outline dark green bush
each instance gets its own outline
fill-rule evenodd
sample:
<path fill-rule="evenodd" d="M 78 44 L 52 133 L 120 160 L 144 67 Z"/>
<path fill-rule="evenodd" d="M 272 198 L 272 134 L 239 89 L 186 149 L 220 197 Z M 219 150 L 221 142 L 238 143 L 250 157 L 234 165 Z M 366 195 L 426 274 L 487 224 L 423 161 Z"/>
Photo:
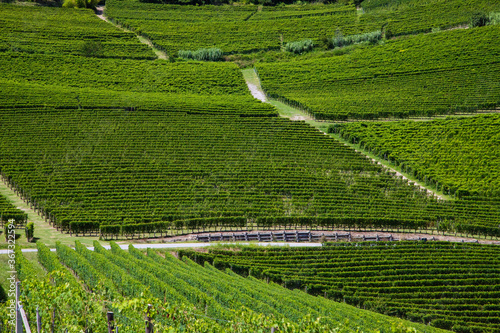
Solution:
<path fill-rule="evenodd" d="M 490 21 L 490 19 L 488 15 L 484 13 L 476 13 L 472 15 L 472 16 L 469 24 L 471 28 L 476 27 L 481 27 L 487 25 Z"/>
<path fill-rule="evenodd" d="M 30 242 L 31 242 L 34 237 L 34 224 L 33 222 L 29 222 L 26 226 L 25 231 L 26 237 L 29 243 Z"/>
<path fill-rule="evenodd" d="M 320 38 L 319 44 L 323 49 L 328 50 L 333 48 L 333 43 L 332 39 L 327 37 L 328 36 L 324 36 Z"/>

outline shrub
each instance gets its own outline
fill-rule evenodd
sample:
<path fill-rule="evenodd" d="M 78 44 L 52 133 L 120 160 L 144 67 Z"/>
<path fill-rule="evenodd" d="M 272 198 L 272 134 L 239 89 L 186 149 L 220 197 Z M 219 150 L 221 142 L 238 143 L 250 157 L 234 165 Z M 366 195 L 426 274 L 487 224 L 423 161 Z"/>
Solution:
<path fill-rule="evenodd" d="M 342 47 L 360 43 L 367 42 L 373 44 L 377 43 L 378 41 L 382 39 L 382 31 L 375 31 L 368 33 L 344 36 L 340 33 L 336 33 L 336 36 L 332 40 L 333 47 Z"/>
<path fill-rule="evenodd" d="M 4 225 L 4 230 L 5 240 L 8 241 L 10 233 L 10 229 L 14 229 L 15 231 L 15 221 L 13 219 L 9 219 Z M 9 226 L 12 224 L 12 227 Z"/>
<path fill-rule="evenodd" d="M 481 27 L 486 25 L 490 22 L 490 18 L 487 14 L 483 13 L 476 13 L 472 15 L 469 26 L 470 25 L 471 28 L 476 27 Z"/>
<path fill-rule="evenodd" d="M 69 8 L 94 8 L 98 4 L 99 0 L 64 0 L 62 7 Z"/>
<path fill-rule="evenodd" d="M 489 16 L 489 24 L 491 25 L 495 25 L 500 24 L 500 12 L 491 12 Z"/>
<path fill-rule="evenodd" d="M 312 50 L 314 46 L 312 40 L 308 39 L 306 40 L 300 41 L 287 43 L 285 47 L 285 50 L 296 54 L 300 54 L 311 51 Z"/>
<path fill-rule="evenodd" d="M 31 242 L 34 237 L 34 224 L 33 222 L 29 222 L 26 226 L 25 231 L 26 237 L 29 243 L 30 242 Z"/>
<path fill-rule="evenodd" d="M 188 51 L 180 50 L 178 52 L 178 57 L 188 60 L 209 61 L 219 61 L 223 60 L 223 51 L 218 48 L 213 48 L 205 49 L 204 48 L 194 51 L 186 50 Z"/>
<path fill-rule="evenodd" d="M 323 49 L 328 50 L 333 48 L 333 43 L 332 39 L 331 39 L 326 36 L 324 36 L 320 38 L 320 45 Z"/>

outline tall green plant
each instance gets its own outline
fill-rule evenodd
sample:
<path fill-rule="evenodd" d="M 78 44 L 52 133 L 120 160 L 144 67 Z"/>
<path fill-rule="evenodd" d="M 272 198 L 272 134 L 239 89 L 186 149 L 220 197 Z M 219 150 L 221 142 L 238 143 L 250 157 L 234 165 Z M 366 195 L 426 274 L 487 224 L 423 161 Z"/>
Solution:
<path fill-rule="evenodd" d="M 34 237 L 34 224 L 33 222 L 29 222 L 26 226 L 25 231 L 26 237 L 29 243 L 30 242 L 31 242 Z"/>
<path fill-rule="evenodd" d="M 296 54 L 300 54 L 308 52 L 312 50 L 314 46 L 313 41 L 309 39 L 304 40 L 295 42 L 290 42 L 285 45 L 285 49 L 287 52 L 291 52 Z"/>
<path fill-rule="evenodd" d="M 219 61 L 223 60 L 223 51 L 218 48 L 211 48 L 207 49 L 203 48 L 195 51 L 186 50 L 178 50 L 178 57 L 188 60 L 209 61 Z"/>
<path fill-rule="evenodd" d="M 474 13 L 471 18 L 469 24 L 471 28 L 485 26 L 490 23 L 490 16 L 485 13 L 477 12 L 479 13 Z"/>

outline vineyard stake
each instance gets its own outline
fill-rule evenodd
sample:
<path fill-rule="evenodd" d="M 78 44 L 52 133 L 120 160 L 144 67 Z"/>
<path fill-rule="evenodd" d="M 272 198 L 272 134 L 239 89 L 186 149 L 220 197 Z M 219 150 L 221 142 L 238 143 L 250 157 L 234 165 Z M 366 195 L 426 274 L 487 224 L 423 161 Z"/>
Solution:
<path fill-rule="evenodd" d="M 16 282 L 16 305 L 16 333 L 23 333 L 22 320 L 22 319 L 19 307 L 20 302 L 19 297 L 20 299 L 20 281 Z"/>
<path fill-rule="evenodd" d="M 148 333 L 153 333 L 153 324 L 151 323 L 150 310 L 152 307 L 152 305 L 150 304 L 148 304 L 146 319 L 146 323 L 145 332 Z"/>
<path fill-rule="evenodd" d="M 40 333 L 41 331 L 41 318 L 39 312 L 39 308 L 37 305 L 36 314 L 36 319 L 37 329 L 37 333 Z"/>
<path fill-rule="evenodd" d="M 114 329 L 112 321 L 113 323 L 114 319 L 114 314 L 115 313 L 107 311 L 108 329 L 108 333 L 113 333 L 113 329 Z"/>

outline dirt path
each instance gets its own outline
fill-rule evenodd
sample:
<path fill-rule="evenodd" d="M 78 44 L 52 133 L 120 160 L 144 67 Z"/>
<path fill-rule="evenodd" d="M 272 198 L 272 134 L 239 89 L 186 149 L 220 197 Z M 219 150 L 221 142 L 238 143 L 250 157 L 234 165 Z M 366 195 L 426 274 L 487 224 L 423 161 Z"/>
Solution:
<path fill-rule="evenodd" d="M 255 98 L 273 105 L 276 107 L 280 115 L 294 121 L 301 121 L 312 120 L 312 118 L 308 115 L 299 110 L 275 100 L 266 98 L 266 96 L 261 86 L 259 77 L 254 69 L 247 69 L 242 70 L 243 76 L 251 93 Z M 382 167 L 395 173 L 396 176 L 408 181 L 408 185 L 413 185 L 421 189 L 426 191 L 428 195 L 433 196 L 440 200 L 448 200 L 444 197 L 414 180 L 410 180 L 407 176 L 385 164 L 381 161 L 368 155 L 367 152 L 357 149 L 354 146 L 347 143 L 339 137 L 334 138 L 352 148 L 357 152 L 361 153 L 374 162 L 382 166 Z M 311 121 L 310 124 L 314 126 L 327 135 L 329 135 L 319 128 L 318 123 Z"/>
<path fill-rule="evenodd" d="M 168 60 L 168 55 L 163 51 L 162 51 L 155 47 L 151 40 L 143 36 L 139 35 L 137 35 L 137 37 L 141 43 L 142 43 L 150 47 L 156 55 L 158 59 Z M 133 33 L 133 31 L 127 29 L 120 25 L 110 21 L 104 14 L 104 12 L 105 6 L 101 5 L 97 6 L 96 7 L 95 12 L 97 17 L 98 17 L 108 23 L 111 24 L 125 32 L 129 32 Z"/>
<path fill-rule="evenodd" d="M 408 184 L 413 185 L 421 189 L 426 191 L 429 196 L 433 196 L 440 200 L 447 200 L 446 198 L 438 194 L 432 190 L 417 182 L 408 178 L 400 172 L 382 163 L 378 160 L 367 155 L 364 151 L 356 149 L 352 147 L 356 152 L 358 152 L 364 155 L 368 158 L 370 159 L 377 164 L 381 165 L 382 167 L 391 171 L 395 173 L 396 176 L 408 181 Z M 344 145 L 349 146 L 349 145 L 344 142 Z"/>
<path fill-rule="evenodd" d="M 105 6 L 103 5 L 99 5 L 95 7 L 95 12 L 97 16 L 98 17 L 103 20 L 109 23 L 111 23 L 103 14 Z M 124 30 L 126 29 L 124 29 L 120 27 L 120 29 Z"/>
<path fill-rule="evenodd" d="M 247 85 L 253 97 L 263 102 L 267 102 L 266 96 L 265 96 L 264 92 L 255 85 L 251 83 L 247 82 Z"/>

